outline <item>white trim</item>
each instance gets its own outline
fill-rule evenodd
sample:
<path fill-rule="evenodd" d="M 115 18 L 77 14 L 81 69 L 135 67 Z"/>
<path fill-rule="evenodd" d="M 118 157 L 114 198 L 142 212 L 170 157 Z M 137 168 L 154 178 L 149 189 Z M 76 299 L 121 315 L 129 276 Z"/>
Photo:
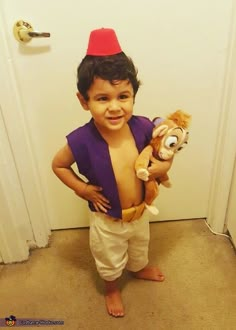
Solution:
<path fill-rule="evenodd" d="M 31 147 L 29 133 L 24 115 L 20 91 L 17 85 L 15 72 L 6 38 L 6 25 L 2 14 L 3 10 L 0 10 L 0 14 L 2 25 L 0 32 L 0 42 L 1 46 L 0 59 L 0 70 L 1 74 L 0 79 L 1 86 L 0 91 L 0 95 L 2 111 L 2 125 L 5 129 L 7 138 L 2 141 L 0 146 L 4 155 L 6 162 L 1 164 L 1 177 L 5 173 L 9 172 L 9 165 L 14 164 L 18 180 L 21 189 L 18 189 L 18 199 L 21 199 L 25 205 L 27 215 L 23 216 L 24 228 L 29 232 L 33 232 L 33 236 L 26 239 L 35 242 L 37 247 L 45 247 L 48 243 L 48 238 L 50 234 L 50 227 L 38 172 L 33 152 Z M 17 220 L 18 214 L 16 206 L 11 200 L 14 196 L 15 181 L 11 181 L 10 172 L 6 179 L 0 188 L 0 192 L 4 198 L 5 217 L 1 220 L 5 222 L 0 232 L 0 240 L 5 241 L 5 249 L 0 244 L 0 253 L 4 261 L 10 262 L 19 261 L 19 251 L 22 251 L 22 259 L 28 254 L 28 245 L 26 241 L 20 239 L 20 235 Z M 11 240 L 6 234 L 6 230 L 12 233 Z M 12 248 L 15 240 L 18 247 Z M 6 155 L 6 149 L 10 151 Z M 24 209 L 21 202 L 21 210 Z M 8 257 L 3 255 L 8 253 Z"/>
<path fill-rule="evenodd" d="M 227 211 L 226 222 L 225 226 L 227 230 L 228 230 L 231 237 L 231 240 L 235 247 L 236 247 L 236 220 L 235 222 L 236 215 L 236 206 L 235 202 L 236 198 L 236 160 L 235 158 L 234 170 L 231 187 L 230 192 L 228 207 Z"/>
<path fill-rule="evenodd" d="M 236 145 L 236 132 L 235 128 L 236 118 L 236 41 L 236 5 L 235 2 L 232 12 L 232 18 L 231 29 L 229 39 L 229 47 L 228 60 L 226 64 L 225 80 L 222 98 L 222 107 L 221 118 L 218 130 L 218 138 L 215 157 L 215 166 L 213 169 L 211 189 L 208 214 L 207 220 L 209 224 L 215 232 L 224 232 L 224 227 L 225 223 L 229 197 L 235 157 Z"/>

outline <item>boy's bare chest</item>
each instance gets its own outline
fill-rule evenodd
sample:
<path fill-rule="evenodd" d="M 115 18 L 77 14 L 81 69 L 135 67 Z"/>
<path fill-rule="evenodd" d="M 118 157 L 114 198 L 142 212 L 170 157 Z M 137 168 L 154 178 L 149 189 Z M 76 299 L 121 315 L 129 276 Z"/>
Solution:
<path fill-rule="evenodd" d="M 112 165 L 116 178 L 121 175 L 122 175 L 122 171 L 125 171 L 127 176 L 127 173 L 134 173 L 134 163 L 138 156 L 138 152 L 135 141 L 134 137 L 128 125 L 127 125 L 122 128 L 122 130 L 115 134 L 103 135 L 103 137 L 106 141 L 108 145 L 109 152 Z"/>
<path fill-rule="evenodd" d="M 138 156 L 138 151 L 136 147 L 135 142 L 133 139 L 128 139 L 119 145 L 113 146 L 109 146 L 109 151 L 113 168 L 114 172 L 128 170 L 133 171 L 134 169 L 134 163 Z"/>

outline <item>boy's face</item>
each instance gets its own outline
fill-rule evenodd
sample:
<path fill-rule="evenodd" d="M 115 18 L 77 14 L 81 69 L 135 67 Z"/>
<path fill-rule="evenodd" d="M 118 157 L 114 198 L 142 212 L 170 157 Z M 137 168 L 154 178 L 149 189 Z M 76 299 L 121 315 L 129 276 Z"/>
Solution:
<path fill-rule="evenodd" d="M 88 91 L 89 101 L 84 100 L 84 99 L 80 93 L 77 94 L 81 104 L 85 110 L 89 110 L 95 122 L 97 127 L 101 130 L 106 131 L 116 131 L 122 128 L 127 122 L 131 117 L 133 112 L 134 96 L 133 88 L 131 84 L 128 80 L 123 80 L 115 82 L 115 84 L 111 84 L 109 81 L 99 78 L 95 78 L 93 83 Z"/>

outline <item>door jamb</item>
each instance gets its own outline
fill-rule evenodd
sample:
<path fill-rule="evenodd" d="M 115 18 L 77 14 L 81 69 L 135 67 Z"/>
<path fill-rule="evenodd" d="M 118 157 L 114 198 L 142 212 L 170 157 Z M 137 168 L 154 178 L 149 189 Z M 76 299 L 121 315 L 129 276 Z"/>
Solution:
<path fill-rule="evenodd" d="M 225 231 L 225 224 L 230 191 L 233 174 L 236 146 L 236 132 L 235 128 L 236 116 L 236 39 L 236 5 L 234 2 L 232 12 L 231 25 L 228 48 L 228 55 L 225 72 L 225 78 L 221 101 L 221 114 L 218 126 L 218 138 L 215 153 L 215 159 L 212 174 L 210 193 L 209 205 L 207 217 L 207 221 L 214 231 L 221 233 Z"/>

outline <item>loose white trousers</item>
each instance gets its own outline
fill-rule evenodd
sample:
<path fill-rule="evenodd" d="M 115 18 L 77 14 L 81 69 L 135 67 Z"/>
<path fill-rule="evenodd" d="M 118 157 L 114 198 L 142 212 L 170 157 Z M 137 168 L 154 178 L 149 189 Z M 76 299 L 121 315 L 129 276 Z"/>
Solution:
<path fill-rule="evenodd" d="M 97 212 L 90 212 L 90 249 L 95 260 L 96 266 L 101 278 L 108 281 L 112 281 L 121 276 L 123 269 L 126 268 L 131 271 L 136 272 L 145 267 L 148 263 L 148 249 L 150 236 L 149 225 L 149 213 L 146 209 L 139 219 L 129 223 L 120 221 L 115 221 L 105 214 Z"/>

